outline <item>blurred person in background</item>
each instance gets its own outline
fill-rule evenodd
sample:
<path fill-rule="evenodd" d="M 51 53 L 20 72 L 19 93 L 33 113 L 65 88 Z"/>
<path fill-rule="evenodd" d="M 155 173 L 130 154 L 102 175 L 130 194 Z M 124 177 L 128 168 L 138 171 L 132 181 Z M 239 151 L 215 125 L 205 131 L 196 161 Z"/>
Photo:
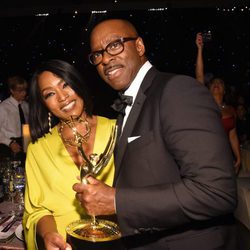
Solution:
<path fill-rule="evenodd" d="M 0 103 L 0 157 L 11 157 L 20 158 L 22 161 L 26 155 L 23 151 L 22 129 L 22 125 L 28 122 L 29 108 L 28 104 L 26 101 L 28 84 L 26 80 L 20 76 L 16 75 L 8 78 L 7 82 L 10 93 L 9 97 Z"/>
<path fill-rule="evenodd" d="M 238 137 L 241 145 L 245 145 L 243 144 L 250 139 L 250 123 L 247 115 L 247 111 L 246 107 L 242 104 L 239 103 L 236 108 L 237 119 L 236 120 L 236 128 Z"/>
<path fill-rule="evenodd" d="M 233 106 L 228 104 L 225 97 L 226 91 L 226 87 L 224 81 L 220 78 L 215 78 L 211 79 L 207 84 L 205 81 L 204 67 L 203 54 L 203 49 L 204 45 L 203 40 L 202 33 L 197 33 L 196 38 L 197 54 L 195 71 L 195 75 L 198 82 L 204 85 L 206 84 L 212 95 L 221 112 L 221 117 L 223 126 L 225 131 L 228 136 L 231 146 L 235 161 L 234 164 L 237 173 L 240 167 L 241 162 L 240 145 L 236 129 L 236 112 Z"/>

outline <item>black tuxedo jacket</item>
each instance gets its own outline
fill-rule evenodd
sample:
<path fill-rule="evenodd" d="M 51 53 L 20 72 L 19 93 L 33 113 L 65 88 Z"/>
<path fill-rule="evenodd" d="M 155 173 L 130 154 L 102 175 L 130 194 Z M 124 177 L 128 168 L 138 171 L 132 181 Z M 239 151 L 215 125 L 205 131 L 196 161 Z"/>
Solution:
<path fill-rule="evenodd" d="M 222 127 L 220 113 L 209 91 L 204 86 L 200 86 L 193 78 L 187 76 L 166 74 L 158 71 L 153 67 L 149 70 L 144 79 L 138 93 L 118 144 L 115 157 L 116 169 L 114 184 L 116 188 L 116 205 L 118 222 L 126 245 L 128 249 L 147 249 L 158 250 L 162 249 L 179 250 L 194 250 L 227 249 L 225 243 L 229 241 L 227 235 L 230 222 L 229 216 L 236 207 L 236 187 L 233 166 L 233 161 L 228 140 Z M 235 249 L 231 243 L 231 249 Z"/>

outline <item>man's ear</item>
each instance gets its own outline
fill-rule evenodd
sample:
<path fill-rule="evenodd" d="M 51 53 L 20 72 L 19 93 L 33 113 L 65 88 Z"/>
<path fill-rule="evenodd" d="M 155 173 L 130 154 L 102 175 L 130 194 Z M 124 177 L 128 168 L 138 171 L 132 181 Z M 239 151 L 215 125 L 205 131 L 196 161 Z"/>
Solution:
<path fill-rule="evenodd" d="M 138 37 L 136 41 L 136 48 L 138 52 L 139 55 L 142 56 L 145 54 L 145 46 L 143 41 L 141 37 Z"/>

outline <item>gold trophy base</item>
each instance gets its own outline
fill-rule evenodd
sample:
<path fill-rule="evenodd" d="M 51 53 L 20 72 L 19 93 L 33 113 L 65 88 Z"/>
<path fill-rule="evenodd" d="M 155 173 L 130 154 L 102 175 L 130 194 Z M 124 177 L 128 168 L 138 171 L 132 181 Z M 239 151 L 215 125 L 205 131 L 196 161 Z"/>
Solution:
<path fill-rule="evenodd" d="M 73 222 L 67 226 L 66 230 L 67 234 L 67 242 L 72 246 L 73 250 L 96 250 L 94 249 L 103 250 L 113 250 L 123 249 L 121 239 L 121 234 L 118 227 L 114 222 L 106 220 L 98 219 L 96 224 L 93 225 L 93 221 L 90 219 L 86 219 L 84 220 L 80 220 Z"/>

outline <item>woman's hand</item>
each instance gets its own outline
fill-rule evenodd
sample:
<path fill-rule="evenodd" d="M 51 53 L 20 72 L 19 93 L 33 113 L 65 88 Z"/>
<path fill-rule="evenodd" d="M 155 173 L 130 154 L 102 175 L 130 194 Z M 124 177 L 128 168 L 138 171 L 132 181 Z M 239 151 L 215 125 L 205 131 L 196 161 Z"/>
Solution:
<path fill-rule="evenodd" d="M 46 250 L 72 250 L 71 246 L 67 243 L 65 241 L 62 236 L 58 233 L 54 232 L 49 232 L 45 234 L 43 239 L 44 241 L 45 246 Z"/>
<path fill-rule="evenodd" d="M 196 39 L 196 44 L 198 49 L 202 49 L 204 44 L 203 43 L 202 33 L 200 31 L 198 34 L 197 32 Z"/>
<path fill-rule="evenodd" d="M 46 250 L 72 250 L 71 246 L 64 240 L 63 236 L 58 233 L 56 223 L 54 217 L 51 215 L 45 215 L 38 221 L 37 228 L 37 232 L 39 237 L 43 240 L 45 247 Z"/>

